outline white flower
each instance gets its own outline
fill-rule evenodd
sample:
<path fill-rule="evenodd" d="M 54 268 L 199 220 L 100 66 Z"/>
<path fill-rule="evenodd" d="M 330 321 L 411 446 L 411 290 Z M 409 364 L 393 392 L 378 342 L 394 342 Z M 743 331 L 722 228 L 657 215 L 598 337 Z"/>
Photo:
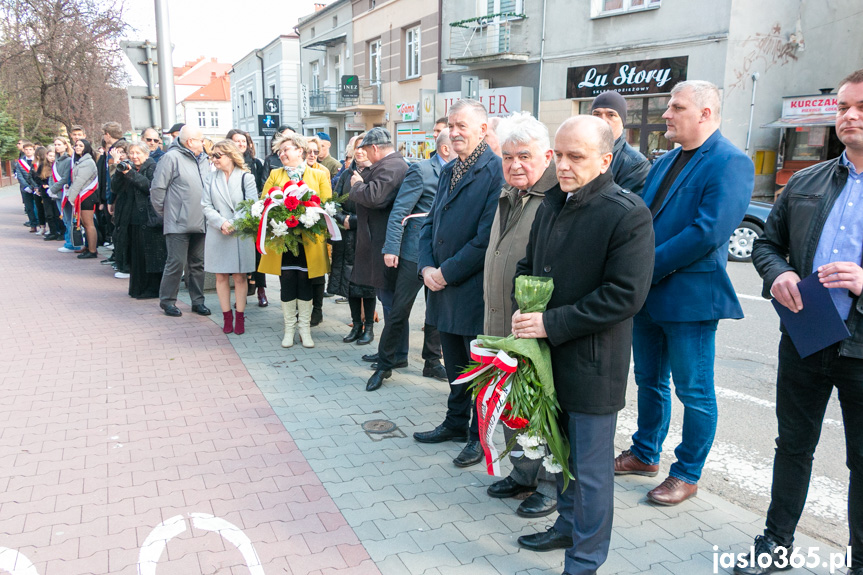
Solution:
<path fill-rule="evenodd" d="M 298 217 L 299 220 L 302 225 L 307 228 L 311 228 L 320 218 L 320 214 L 315 212 L 307 211 Z"/>
<path fill-rule="evenodd" d="M 258 218 L 262 217 L 264 206 L 264 202 L 261 200 L 257 200 L 252 206 L 250 212 L 253 217 Z"/>
<path fill-rule="evenodd" d="M 530 435 L 526 433 L 522 433 L 517 436 L 517 442 L 525 448 L 529 449 L 538 447 L 545 444 L 545 441 L 539 436 L 534 435 Z"/>
<path fill-rule="evenodd" d="M 273 236 L 278 237 L 285 236 L 288 232 L 288 225 L 283 221 L 278 222 L 272 222 L 272 230 Z"/>
<path fill-rule="evenodd" d="M 544 454 L 544 450 L 539 448 L 529 447 L 524 447 L 524 456 L 532 460 L 537 460 L 543 458 Z"/>
<path fill-rule="evenodd" d="M 336 215 L 337 209 L 335 202 L 326 202 L 328 203 L 324 204 L 324 209 L 327 214 L 332 217 Z"/>
<path fill-rule="evenodd" d="M 542 464 L 545 469 L 550 473 L 561 473 L 563 469 L 561 465 L 557 463 L 552 455 L 549 455 L 543 458 Z"/>

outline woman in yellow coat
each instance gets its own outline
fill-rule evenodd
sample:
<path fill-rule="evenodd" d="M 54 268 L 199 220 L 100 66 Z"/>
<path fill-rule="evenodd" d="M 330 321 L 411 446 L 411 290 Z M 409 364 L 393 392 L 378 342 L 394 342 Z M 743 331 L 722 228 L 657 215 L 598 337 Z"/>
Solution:
<path fill-rule="evenodd" d="M 257 271 L 280 276 L 282 309 L 284 317 L 285 333 L 281 346 L 287 348 L 293 346 L 295 329 L 299 331 L 302 345 L 309 348 L 314 346 L 310 331 L 313 291 L 311 278 L 323 276 L 330 271 L 330 264 L 325 236 L 318 236 L 314 242 L 303 238 L 297 257 L 288 251 L 283 254 L 268 253 L 262 256 Z M 289 181 L 302 181 L 319 196 L 323 203 L 333 196 L 328 172 L 311 168 L 305 162 L 309 140 L 298 134 L 288 133 L 278 138 L 273 144 L 284 167 L 272 171 L 263 187 L 264 196 L 273 187 L 280 188 Z"/>

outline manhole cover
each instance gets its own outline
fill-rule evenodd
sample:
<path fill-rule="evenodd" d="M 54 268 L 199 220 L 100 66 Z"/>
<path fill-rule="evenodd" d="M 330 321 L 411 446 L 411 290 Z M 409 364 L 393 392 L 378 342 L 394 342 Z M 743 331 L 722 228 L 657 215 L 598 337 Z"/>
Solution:
<path fill-rule="evenodd" d="M 378 419 L 374 419 L 366 422 L 362 424 L 362 429 L 368 433 L 383 434 L 392 432 L 397 428 L 396 424 L 388 420 Z"/>

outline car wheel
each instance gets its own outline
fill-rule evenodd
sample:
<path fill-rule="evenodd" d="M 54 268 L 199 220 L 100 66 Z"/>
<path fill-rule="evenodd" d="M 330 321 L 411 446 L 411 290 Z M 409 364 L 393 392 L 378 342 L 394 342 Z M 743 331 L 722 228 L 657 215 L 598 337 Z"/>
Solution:
<path fill-rule="evenodd" d="M 751 260 L 752 250 L 754 242 L 757 239 L 763 234 L 763 229 L 758 224 L 747 221 L 743 221 L 735 230 L 730 238 L 728 252 L 730 261 L 739 262 L 747 262 Z"/>

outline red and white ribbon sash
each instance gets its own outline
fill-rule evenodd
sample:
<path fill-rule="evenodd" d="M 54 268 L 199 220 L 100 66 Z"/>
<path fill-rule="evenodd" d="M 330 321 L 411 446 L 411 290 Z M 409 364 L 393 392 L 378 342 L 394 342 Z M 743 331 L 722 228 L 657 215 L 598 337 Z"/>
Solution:
<path fill-rule="evenodd" d="M 481 364 L 457 378 L 452 384 L 465 384 L 490 370 L 498 370 L 498 372 L 480 392 L 477 397 L 477 408 L 480 442 L 483 447 L 488 475 L 500 476 L 499 456 L 493 442 L 494 431 L 506 406 L 506 399 L 510 392 L 511 384 L 508 380 L 509 376 L 517 370 L 517 360 L 505 352 L 481 347 L 479 340 L 473 340 L 470 345 L 471 358 Z"/>
<path fill-rule="evenodd" d="M 52 178 L 54 183 L 58 182 L 61 178 L 58 172 L 57 165 L 55 161 L 52 165 Z"/>
<path fill-rule="evenodd" d="M 404 227 L 409 219 L 428 216 L 428 213 L 418 213 L 416 214 L 412 214 L 407 216 L 402 220 L 401 225 Z"/>
<path fill-rule="evenodd" d="M 89 184 L 79 193 L 75 200 L 74 209 L 75 216 L 80 228 L 80 215 L 82 203 L 88 199 L 98 188 L 98 178 L 94 177 L 93 181 Z"/>
<path fill-rule="evenodd" d="M 21 168 L 24 172 L 29 174 L 31 170 L 31 166 L 22 158 L 18 158 L 18 163 Z"/>

